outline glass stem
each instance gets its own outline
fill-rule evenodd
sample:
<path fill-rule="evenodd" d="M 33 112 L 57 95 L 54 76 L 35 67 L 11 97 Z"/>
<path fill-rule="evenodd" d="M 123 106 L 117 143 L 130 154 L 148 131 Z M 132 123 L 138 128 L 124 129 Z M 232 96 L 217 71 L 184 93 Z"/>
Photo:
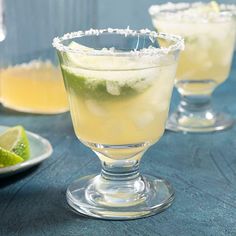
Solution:
<path fill-rule="evenodd" d="M 111 163 L 102 161 L 102 168 L 101 175 L 104 179 L 114 181 L 124 181 L 137 179 L 140 176 L 139 171 L 139 167 L 140 161 L 138 160 L 128 161 L 130 160 L 120 160 L 122 161 L 117 160 L 112 162 Z"/>
<path fill-rule="evenodd" d="M 146 149 L 132 155 L 132 157 L 126 158 L 122 158 L 122 156 L 121 156 L 114 158 L 108 157 L 101 153 L 95 151 L 101 162 L 102 168 L 101 173 L 101 177 L 106 180 L 109 181 L 114 181 L 112 180 L 118 181 L 122 181 L 133 180 L 137 179 L 140 175 L 139 170 L 140 161 Z"/>
<path fill-rule="evenodd" d="M 211 102 L 211 96 L 207 95 L 202 95 L 200 96 L 183 96 L 181 97 L 181 101 L 178 107 L 177 113 L 178 117 L 178 123 L 184 127 L 208 127 L 214 125 L 216 116 L 214 111 L 213 110 Z"/>
<path fill-rule="evenodd" d="M 144 152 L 140 152 L 142 153 L 137 154 L 133 157 L 129 159 L 111 159 L 104 156 L 99 155 L 102 165 L 102 169 L 101 174 L 97 176 L 96 181 L 95 187 L 97 195 L 101 199 L 106 199 L 106 203 L 115 206 L 125 206 L 128 204 L 138 204 L 141 200 L 144 201 L 143 194 L 147 187 L 145 182 L 139 172 L 139 168 L 140 160 Z"/>
<path fill-rule="evenodd" d="M 180 112 L 185 112 L 187 111 L 191 113 L 199 113 L 212 112 L 211 97 L 210 95 L 202 95 L 200 96 L 181 96 L 181 100 L 180 104 L 178 108 Z"/>

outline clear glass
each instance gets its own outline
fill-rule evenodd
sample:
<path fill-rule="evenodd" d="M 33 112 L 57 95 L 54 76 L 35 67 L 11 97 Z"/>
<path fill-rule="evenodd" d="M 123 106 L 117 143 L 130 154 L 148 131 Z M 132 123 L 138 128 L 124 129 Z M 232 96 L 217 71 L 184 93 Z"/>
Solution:
<path fill-rule="evenodd" d="M 228 128 L 233 124 L 233 120 L 229 115 L 215 111 L 211 104 L 211 97 L 214 89 L 226 80 L 229 74 L 234 48 L 236 30 L 235 9 L 235 5 L 219 5 L 215 2 L 207 3 L 198 3 L 171 3 L 160 5 L 152 6 L 149 10 L 155 28 L 159 31 L 181 35 L 185 40 L 185 49 L 181 54 L 175 82 L 176 87 L 181 96 L 181 100 L 177 109 L 170 117 L 167 123 L 167 128 L 176 131 L 201 132 L 205 132 L 221 130 Z"/>
<path fill-rule="evenodd" d="M 6 107 L 20 112 L 24 112 L 42 114 L 57 114 L 69 111 L 69 106 L 57 56 L 51 42 L 56 35 L 75 30 L 79 28 L 84 29 L 95 26 L 97 21 L 96 8 L 96 4 L 92 4 L 93 0 L 82 1 L 72 0 L 68 1 L 64 0 L 58 1 L 59 0 L 30 1 L 26 0 L 18 1 L 4 1 L 5 8 L 1 8 L 3 1 L 0 0 L 0 42 L 4 36 L 5 24 L 7 29 L 7 34 L 4 41 L 0 43 L 0 84 L 2 104 Z M 87 14 L 93 11 L 93 15 Z"/>
<path fill-rule="evenodd" d="M 161 138 L 165 128 L 174 80 L 179 52 L 183 45 L 183 40 L 179 37 L 160 34 L 146 30 L 135 31 L 128 29 L 118 29 L 92 30 L 67 34 L 60 38 L 55 38 L 53 44 L 57 48 L 69 101 L 71 115 L 75 132 L 80 141 L 93 150 L 101 161 L 102 169 L 100 174 L 81 178 L 72 183 L 67 190 L 67 200 L 70 206 L 80 213 L 98 218 L 115 219 L 133 219 L 148 216 L 163 210 L 171 204 L 174 198 L 174 191 L 171 185 L 164 179 L 139 173 L 139 164 L 144 152 Z"/>

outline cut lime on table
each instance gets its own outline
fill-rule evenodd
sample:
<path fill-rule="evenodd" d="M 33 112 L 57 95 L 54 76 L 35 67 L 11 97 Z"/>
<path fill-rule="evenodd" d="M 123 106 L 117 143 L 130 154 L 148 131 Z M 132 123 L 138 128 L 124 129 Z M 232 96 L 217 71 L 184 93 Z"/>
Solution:
<path fill-rule="evenodd" d="M 53 149 L 49 141 L 46 139 L 37 134 L 25 130 L 29 143 L 30 151 L 30 155 L 27 160 L 20 160 L 22 161 L 11 165 L 4 165 L 2 163 L 0 170 L 0 179 L 4 178 L 23 172 L 28 169 L 39 164 L 50 157 L 53 151 Z M 11 130 L 14 128 L 4 126 L 0 126 L 0 136 L 4 134 L 6 135 L 7 131 L 10 129 L 10 131 L 10 132 L 15 133 L 17 131 Z M 1 164 L 1 159 L 0 162 Z"/>
<path fill-rule="evenodd" d="M 0 135 L 0 167 L 4 167 L 17 164 L 24 161 L 25 160 L 29 159 L 30 152 L 29 149 L 29 142 L 27 136 L 23 127 L 21 126 L 16 126 L 11 128 L 10 128 Z"/>
<path fill-rule="evenodd" d="M 20 163 L 24 161 L 24 159 L 12 152 L 10 152 L 1 148 L 0 149 L 0 168 L 13 165 Z"/>

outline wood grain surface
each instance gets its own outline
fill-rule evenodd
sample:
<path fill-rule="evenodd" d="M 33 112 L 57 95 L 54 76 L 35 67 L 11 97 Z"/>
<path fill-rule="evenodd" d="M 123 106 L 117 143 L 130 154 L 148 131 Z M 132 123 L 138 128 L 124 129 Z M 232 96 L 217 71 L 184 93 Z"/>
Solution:
<path fill-rule="evenodd" d="M 38 133 L 49 140 L 53 146 L 54 152 L 51 157 L 40 165 L 20 174 L 0 180 L 0 236 L 96 236 L 173 236 L 177 235 L 186 236 L 236 236 L 236 125 L 231 129 L 221 132 L 205 134 L 189 134 L 166 132 L 160 141 L 146 152 L 141 164 L 142 172 L 167 178 L 173 184 L 176 191 L 176 198 L 174 204 L 164 212 L 148 218 L 129 221 L 109 221 L 92 219 L 80 216 L 71 211 L 67 205 L 65 194 L 66 188 L 70 182 L 77 178 L 100 171 L 100 164 L 94 153 L 80 143 L 75 137 L 69 113 L 48 116 L 32 115 L 14 112 L 0 107 L 0 124 L 10 126 L 21 124 L 28 130 Z M 217 89 L 214 95 L 214 102 L 216 108 L 229 112 L 236 118 L 236 60 L 234 59 L 233 67 L 229 79 Z M 178 97 L 175 91 L 172 100 L 172 109 L 177 105 Z M 101 13 L 106 7 L 100 7 L 99 18 Z M 21 30 L 13 27 L 9 32 Z M 14 16 L 14 8 L 9 10 Z M 14 0 L 8 0 L 13 4 Z M 33 42 L 30 46 L 34 47 Z"/>

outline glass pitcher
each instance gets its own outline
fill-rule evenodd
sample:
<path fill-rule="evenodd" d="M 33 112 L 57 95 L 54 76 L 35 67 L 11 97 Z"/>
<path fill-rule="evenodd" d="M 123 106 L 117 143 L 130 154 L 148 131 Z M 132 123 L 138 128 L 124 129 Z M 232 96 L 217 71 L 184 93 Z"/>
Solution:
<path fill-rule="evenodd" d="M 93 27 L 94 19 L 88 20 L 87 12 L 88 8 L 93 6 L 85 1 L 59 1 L 55 0 L 49 1 L 41 0 L 34 1 L 24 0 L 22 1 L 5 1 L 6 25 L 8 32 L 5 40 L 0 46 L 1 54 L 0 58 L 1 62 L 1 101 L 3 106 L 15 110 L 24 112 L 44 114 L 54 114 L 68 111 L 68 105 L 67 98 L 60 69 L 59 68 L 57 58 L 51 44 L 52 38 L 56 35 L 69 31 Z"/>

